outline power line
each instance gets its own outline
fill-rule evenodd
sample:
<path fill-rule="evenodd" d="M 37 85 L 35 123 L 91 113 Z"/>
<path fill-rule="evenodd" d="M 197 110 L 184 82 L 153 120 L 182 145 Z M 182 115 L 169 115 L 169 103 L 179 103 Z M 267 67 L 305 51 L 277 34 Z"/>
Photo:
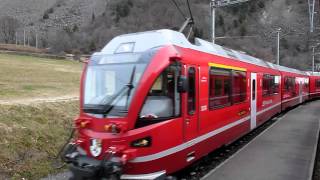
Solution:
<path fill-rule="evenodd" d="M 189 0 L 186 0 L 187 2 L 188 7 L 191 20 L 193 21 L 194 20 L 193 17 L 192 12 L 190 7 Z"/>
<path fill-rule="evenodd" d="M 185 20 L 185 21 L 181 27 L 180 26 L 179 32 L 183 32 L 184 31 L 186 27 L 190 26 L 189 32 L 188 33 L 186 37 L 187 37 L 188 40 L 190 36 L 193 31 L 194 21 L 190 5 L 189 0 L 186 0 L 186 3 L 188 7 L 190 17 L 186 17 L 186 16 L 180 8 L 176 1 L 175 0 L 171 0 L 178 10 Z"/>
<path fill-rule="evenodd" d="M 187 20 L 187 19 L 185 15 L 178 5 L 175 0 L 171 0 L 174 4 L 178 10 L 185 20 Z"/>
<path fill-rule="evenodd" d="M 246 2 L 250 0 L 212 0 L 212 5 L 216 7 L 221 7 L 235 4 L 240 3 Z"/>
<path fill-rule="evenodd" d="M 212 24 L 212 43 L 215 43 L 215 16 L 216 16 L 215 14 L 216 8 L 222 7 L 235 4 L 249 1 L 251 0 L 211 0 L 210 4 L 211 8 Z"/>
<path fill-rule="evenodd" d="M 239 39 L 244 38 L 253 38 L 262 37 L 258 35 L 253 35 L 251 36 L 227 36 L 219 37 L 215 37 L 216 40 L 221 39 L 232 39 L 241 38 Z"/>

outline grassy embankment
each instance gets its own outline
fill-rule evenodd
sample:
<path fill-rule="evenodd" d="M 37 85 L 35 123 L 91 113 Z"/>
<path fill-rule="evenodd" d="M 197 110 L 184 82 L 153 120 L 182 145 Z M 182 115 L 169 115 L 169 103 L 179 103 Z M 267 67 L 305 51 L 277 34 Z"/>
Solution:
<path fill-rule="evenodd" d="M 71 101 L 69 102 L 37 103 L 32 103 L 25 105 L 17 104 L 5 105 L 0 103 L 0 179 L 38 179 L 50 173 L 57 172 L 51 166 L 54 157 L 60 147 L 68 136 L 72 121 L 77 114 L 78 110 L 78 101 Z M 0 101 L 13 102 L 41 98 L 77 95 L 79 87 L 80 75 L 82 64 L 75 62 L 20 56 L 0 54 Z"/>
<path fill-rule="evenodd" d="M 0 100 L 14 100 L 35 98 L 52 97 L 68 95 L 74 95 L 78 94 L 79 84 L 79 80 L 82 64 L 75 62 L 60 60 L 54 60 L 24 56 L 6 55 L 0 53 Z"/>

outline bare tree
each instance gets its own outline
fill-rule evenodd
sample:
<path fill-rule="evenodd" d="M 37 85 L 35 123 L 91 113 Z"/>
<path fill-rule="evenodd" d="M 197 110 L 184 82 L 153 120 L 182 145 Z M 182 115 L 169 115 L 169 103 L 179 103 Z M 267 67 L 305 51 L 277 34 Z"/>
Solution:
<path fill-rule="evenodd" d="M 7 16 L 5 16 L 0 18 L 0 38 L 6 43 L 13 43 L 15 40 L 15 34 L 17 30 L 19 27 L 19 21 L 14 18 Z"/>

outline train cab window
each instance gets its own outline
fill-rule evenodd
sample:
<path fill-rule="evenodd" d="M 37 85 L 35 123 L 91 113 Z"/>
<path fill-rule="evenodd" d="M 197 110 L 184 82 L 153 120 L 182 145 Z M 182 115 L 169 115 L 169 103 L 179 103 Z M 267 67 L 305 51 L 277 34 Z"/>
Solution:
<path fill-rule="evenodd" d="M 189 87 L 188 94 L 188 114 L 190 115 L 194 114 L 195 110 L 196 99 L 195 98 L 196 93 L 195 90 L 195 72 L 196 72 L 194 67 L 190 67 L 188 70 L 188 83 Z"/>
<path fill-rule="evenodd" d="M 216 68 L 211 67 L 210 71 L 209 90 L 209 108 L 211 109 L 215 109 L 231 105 L 231 99 L 232 75 L 231 70 Z"/>
<path fill-rule="evenodd" d="M 232 102 L 235 104 L 243 102 L 246 100 L 247 91 L 247 87 L 246 72 L 237 71 L 233 71 L 232 76 L 233 87 L 232 88 Z"/>
<path fill-rule="evenodd" d="M 178 76 L 180 75 L 180 65 L 173 64 L 164 70 L 160 76 L 156 79 L 147 96 L 144 103 L 139 115 L 139 119 L 136 126 L 139 127 L 145 126 L 151 124 L 172 118 L 180 116 L 181 107 L 180 100 L 180 94 L 177 89 Z"/>
<path fill-rule="evenodd" d="M 264 74 L 263 77 L 263 96 L 270 96 L 276 94 L 280 93 L 279 92 L 280 77 L 278 76 L 268 74 Z"/>

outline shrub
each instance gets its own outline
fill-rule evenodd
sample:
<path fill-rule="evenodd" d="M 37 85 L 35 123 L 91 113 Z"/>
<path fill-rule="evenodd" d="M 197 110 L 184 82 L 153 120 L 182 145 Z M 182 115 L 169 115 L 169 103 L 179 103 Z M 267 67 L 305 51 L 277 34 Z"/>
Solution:
<path fill-rule="evenodd" d="M 240 28 L 240 36 L 245 36 L 247 32 L 246 28 L 243 24 Z"/>
<path fill-rule="evenodd" d="M 49 17 L 48 13 L 44 13 L 43 18 L 44 19 L 49 19 Z"/>

